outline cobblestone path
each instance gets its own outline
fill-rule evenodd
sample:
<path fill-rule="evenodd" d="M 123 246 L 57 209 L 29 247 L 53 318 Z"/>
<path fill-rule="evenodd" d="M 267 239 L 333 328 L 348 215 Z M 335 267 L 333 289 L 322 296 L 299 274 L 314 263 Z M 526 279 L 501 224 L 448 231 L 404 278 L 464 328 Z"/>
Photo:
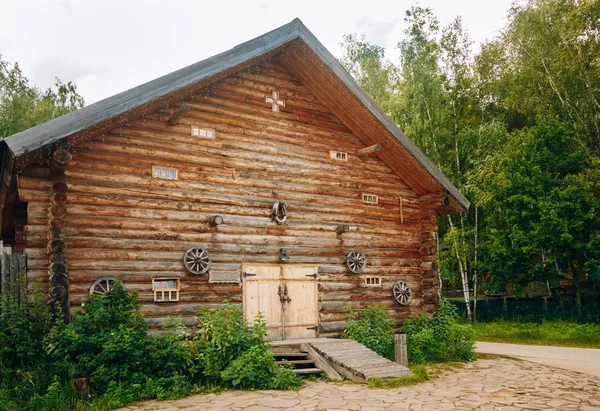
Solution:
<path fill-rule="evenodd" d="M 197 395 L 174 401 L 150 401 L 127 407 L 120 411 L 254 410 L 356 410 L 364 411 L 387 410 L 424 410 L 428 411 L 447 410 L 600 410 L 600 379 L 590 375 L 561 370 L 533 363 L 504 358 L 479 360 L 463 367 L 441 372 L 437 377 L 425 383 L 413 386 L 390 389 L 372 389 L 360 384 L 344 383 L 309 382 L 299 392 L 269 391 L 229 391 L 218 394 Z"/>

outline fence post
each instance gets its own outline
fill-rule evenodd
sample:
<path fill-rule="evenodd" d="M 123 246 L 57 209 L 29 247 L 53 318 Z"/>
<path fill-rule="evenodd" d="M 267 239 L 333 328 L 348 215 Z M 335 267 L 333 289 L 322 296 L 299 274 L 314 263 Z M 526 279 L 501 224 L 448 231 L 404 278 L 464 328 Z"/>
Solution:
<path fill-rule="evenodd" d="M 394 334 L 395 354 L 395 362 L 408 368 L 407 344 L 406 346 L 406 334 Z"/>

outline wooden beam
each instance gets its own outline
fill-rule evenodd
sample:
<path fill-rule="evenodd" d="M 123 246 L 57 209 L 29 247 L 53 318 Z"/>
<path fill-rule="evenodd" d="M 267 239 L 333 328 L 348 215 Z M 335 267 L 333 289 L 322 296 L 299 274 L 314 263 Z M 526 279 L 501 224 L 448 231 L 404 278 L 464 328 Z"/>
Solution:
<path fill-rule="evenodd" d="M 51 170 L 54 174 L 63 173 L 65 170 L 67 165 L 72 159 L 72 155 L 67 148 L 63 148 L 61 147 L 54 151 L 52 157 L 51 166 Z"/>
<path fill-rule="evenodd" d="M 223 224 L 224 221 L 222 216 L 218 215 L 214 215 L 209 217 L 208 217 L 207 221 L 213 227 L 218 225 Z"/>
<path fill-rule="evenodd" d="M 175 111 L 169 120 L 169 124 L 175 126 L 173 125 L 178 125 L 180 120 L 185 114 L 189 112 L 190 108 L 189 106 L 184 104 L 178 109 L 180 110 Z"/>
<path fill-rule="evenodd" d="M 337 225 L 335 230 L 337 234 L 340 234 L 345 233 L 349 231 L 349 226 L 347 225 Z"/>
<path fill-rule="evenodd" d="M 371 146 L 370 146 L 363 149 L 356 150 L 355 154 L 359 156 L 371 154 L 377 152 L 381 150 L 381 146 L 380 144 L 376 144 Z"/>

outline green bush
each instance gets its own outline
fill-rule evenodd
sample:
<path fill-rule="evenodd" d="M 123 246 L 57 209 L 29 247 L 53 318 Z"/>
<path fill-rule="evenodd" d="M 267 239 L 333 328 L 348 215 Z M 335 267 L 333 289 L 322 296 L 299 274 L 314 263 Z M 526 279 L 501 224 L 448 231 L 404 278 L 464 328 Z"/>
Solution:
<path fill-rule="evenodd" d="M 212 313 L 204 309 L 199 315 L 198 330 L 192 334 L 184 329 L 158 337 L 147 335 L 147 326 L 142 316 L 136 312 L 141 304 L 135 293 L 130 294 L 118 285 L 105 296 L 94 296 L 78 310 L 70 324 L 58 320 L 53 324 L 42 294 L 36 298 L 26 295 L 21 305 L 6 297 L 1 301 L 0 318 L 0 409 L 4 411 L 89 409 L 100 410 L 119 408 L 130 403 L 146 399 L 172 400 L 196 392 L 229 387 L 260 389 L 298 389 L 303 381 L 289 369 L 278 366 L 269 348 L 266 324 L 261 317 L 252 325 L 247 324 L 240 307 L 227 303 Z M 79 398 L 72 381 L 77 378 L 90 378 L 92 392 L 88 398 Z"/>
<path fill-rule="evenodd" d="M 342 335 L 342 338 L 352 339 L 364 345 L 368 348 L 385 357 L 391 360 L 394 360 L 394 321 L 385 309 L 379 306 L 372 306 L 361 311 L 358 319 L 355 318 L 351 308 L 349 312 L 346 329 Z"/>
<path fill-rule="evenodd" d="M 105 296 L 93 295 L 88 303 L 79 310 L 70 324 L 58 323 L 51 331 L 47 339 L 47 351 L 54 361 L 56 370 L 66 381 L 89 376 L 92 388 L 96 394 L 102 394 L 115 384 L 126 389 L 133 385 L 144 386 L 149 378 L 167 379 L 185 374 L 188 354 L 177 342 L 177 336 L 155 337 L 147 336 L 147 326 L 142 316 L 134 311 L 139 308 L 140 302 L 135 293 L 130 294 L 122 287 L 118 286 Z M 145 391 L 148 397 L 157 398 L 151 392 Z"/>
<path fill-rule="evenodd" d="M 405 320 L 401 331 L 407 335 L 407 347 L 409 362 L 417 364 L 422 363 L 456 361 L 470 361 L 475 358 L 474 349 L 475 340 L 472 326 L 459 324 L 456 307 L 447 301 L 442 299 L 439 310 L 433 318 L 428 314 L 423 314 L 414 318 Z"/>
<path fill-rule="evenodd" d="M 251 326 L 246 321 L 241 307 L 228 303 L 218 307 L 213 314 L 207 310 L 202 310 L 199 315 L 198 330 L 193 336 L 190 350 L 193 354 L 195 366 L 195 372 L 200 373 L 214 383 L 228 387 L 266 389 L 298 389 L 302 384 L 301 378 L 295 375 L 291 371 L 277 366 L 273 355 L 269 350 L 269 341 L 267 337 L 267 326 L 263 318 L 259 316 Z"/>
<path fill-rule="evenodd" d="M 44 301 L 45 295 L 40 284 L 35 284 L 30 288 L 23 286 L 20 304 L 8 293 L 0 295 L 0 409 L 9 411 L 26 409 L 29 399 L 35 398 L 37 406 L 32 409 L 49 409 L 53 406 L 44 407 L 42 398 L 54 396 L 58 385 L 54 384 L 50 393 L 48 391 L 53 381 L 51 366 L 44 347 L 44 339 L 50 329 L 51 323 L 50 311 Z"/>

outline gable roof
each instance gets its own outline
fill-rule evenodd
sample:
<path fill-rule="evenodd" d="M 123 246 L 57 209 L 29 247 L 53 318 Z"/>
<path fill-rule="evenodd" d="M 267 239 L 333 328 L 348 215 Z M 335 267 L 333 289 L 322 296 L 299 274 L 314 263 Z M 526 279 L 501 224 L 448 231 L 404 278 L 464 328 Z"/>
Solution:
<path fill-rule="evenodd" d="M 467 210 L 470 204 L 464 196 L 363 90 L 350 75 L 298 18 L 272 31 L 219 54 L 85 107 L 6 138 L 2 143 L 3 148 L 9 149 L 13 159 L 25 158 L 34 151 L 78 134 L 86 133 L 90 135 L 118 124 L 127 113 L 142 113 L 159 104 L 168 104 L 176 98 L 180 99 L 193 88 L 203 87 L 244 67 L 272 56 L 292 45 L 298 49 L 289 55 L 295 55 L 297 62 L 313 59 L 311 66 L 322 66 L 321 72 L 328 81 L 342 85 L 349 99 L 355 101 L 355 110 L 368 111 L 369 117 L 365 119 L 365 124 L 371 124 L 382 138 L 388 135 L 393 137 L 387 155 L 390 161 L 401 155 L 398 151 L 404 151 L 406 155 L 399 163 L 406 163 L 400 178 L 409 178 L 410 171 L 419 166 L 426 170 L 429 178 L 417 178 L 406 182 L 411 186 L 417 186 L 422 189 L 416 191 L 421 195 L 431 194 L 450 195 L 455 203 L 452 211 Z M 300 64 L 291 64 L 290 69 L 298 65 L 297 69 L 306 73 L 295 73 L 304 81 L 309 83 L 314 80 L 306 65 L 303 69 Z M 351 115 L 344 119 L 353 124 L 356 129 L 361 127 Z M 326 105 L 338 103 L 322 94 Z M 3 168 L 9 162 L 4 155 Z M 437 191 L 430 181 L 424 180 L 431 180 L 437 184 Z M 436 200 L 441 196 L 433 195 Z"/>

